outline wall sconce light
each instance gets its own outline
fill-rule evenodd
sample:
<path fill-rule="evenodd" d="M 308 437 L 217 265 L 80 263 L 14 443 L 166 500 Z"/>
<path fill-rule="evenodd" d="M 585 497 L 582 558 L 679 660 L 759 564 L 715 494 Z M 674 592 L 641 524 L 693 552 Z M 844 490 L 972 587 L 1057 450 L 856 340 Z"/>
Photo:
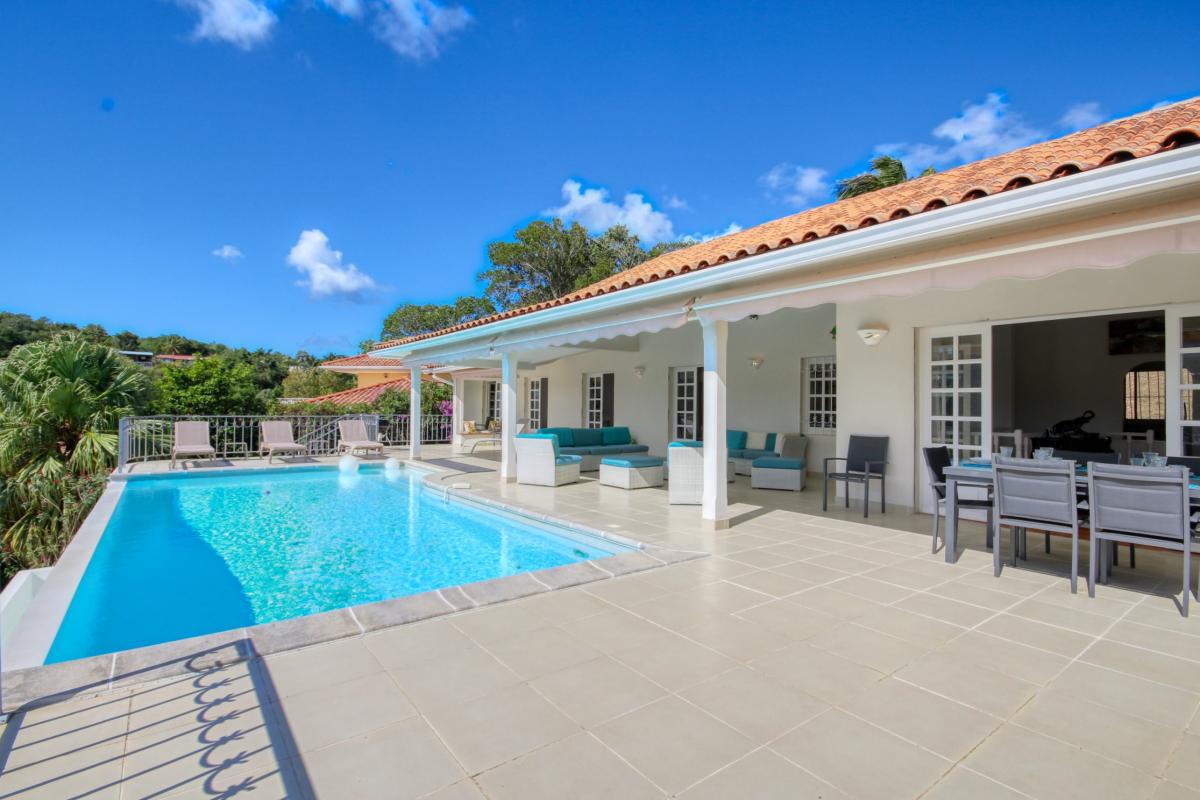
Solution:
<path fill-rule="evenodd" d="M 757 370 L 761 367 L 765 360 L 764 356 L 758 355 L 754 355 L 749 358 L 749 361 L 753 369 Z"/>
<path fill-rule="evenodd" d="M 887 335 L 889 329 L 881 327 L 875 327 L 873 328 L 862 328 L 857 330 L 857 333 L 865 345 L 872 347 L 878 345 L 883 338 Z"/>
<path fill-rule="evenodd" d="M 638 365 L 633 368 L 633 373 L 636 379 L 640 380 L 644 377 L 646 369 L 643 365 Z"/>

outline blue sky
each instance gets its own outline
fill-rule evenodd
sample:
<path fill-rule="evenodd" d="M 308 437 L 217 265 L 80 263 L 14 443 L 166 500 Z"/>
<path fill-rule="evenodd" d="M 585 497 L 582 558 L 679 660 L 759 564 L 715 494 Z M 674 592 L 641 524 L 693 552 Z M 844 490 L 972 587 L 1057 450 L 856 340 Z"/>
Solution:
<path fill-rule="evenodd" d="M 435 302 L 476 290 L 474 275 L 486 262 L 486 244 L 555 209 L 596 228 L 623 220 L 649 239 L 701 236 L 764 221 L 829 199 L 832 182 L 862 169 L 879 148 L 905 156 L 911 167 L 946 167 L 1200 92 L 1195 46 L 1200 4 L 1147 14 L 1118 3 L 859 3 L 853 4 L 665 2 L 433 2 L 429 0 L 60 0 L 8 0 L 0 30 L 0 227 L 6 244 L 0 281 L 0 308 L 149 335 L 171 331 L 241 346 L 351 352 L 399 301 Z"/>

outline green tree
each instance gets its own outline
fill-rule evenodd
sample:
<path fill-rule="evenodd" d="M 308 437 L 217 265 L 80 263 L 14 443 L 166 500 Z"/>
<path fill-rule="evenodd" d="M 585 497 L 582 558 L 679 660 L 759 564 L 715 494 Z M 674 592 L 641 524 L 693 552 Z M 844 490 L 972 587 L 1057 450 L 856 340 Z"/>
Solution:
<path fill-rule="evenodd" d="M 633 234 L 624 225 L 616 225 L 592 239 L 591 266 L 587 272 L 579 276 L 573 289 L 580 289 L 638 265 L 667 252 L 689 246 L 689 242 L 666 242 L 657 244 L 648 250 L 642 247 L 639 237 Z"/>
<path fill-rule="evenodd" d="M 141 350 L 142 348 L 140 337 L 133 333 L 126 330 L 112 335 L 110 338 L 110 345 L 119 350 L 134 351 Z"/>
<path fill-rule="evenodd" d="M 307 398 L 316 397 L 352 388 L 356 382 L 354 376 L 317 368 L 296 368 L 283 379 L 281 396 L 287 398 Z"/>
<path fill-rule="evenodd" d="M 15 348 L 0 364 L 0 518 L 6 554 L 20 567 L 52 563 L 99 495 L 107 471 L 116 463 L 118 419 L 144 410 L 150 388 L 145 372 L 105 345 L 95 344 L 76 332 Z"/>
<path fill-rule="evenodd" d="M 448 304 L 426 304 L 406 303 L 395 309 L 384 321 L 381 333 L 382 340 L 403 338 L 443 329 L 455 325 L 481 318 L 495 313 L 496 308 L 489 298 L 474 296 L 463 296 Z"/>
<path fill-rule="evenodd" d="M 225 357 L 198 358 L 189 364 L 170 364 L 156 367 L 153 373 L 156 412 L 163 414 L 252 414 L 261 412 L 265 406 L 258 394 L 253 369 L 248 363 Z"/>
<path fill-rule="evenodd" d="M 836 195 L 839 200 L 861 195 L 886 187 L 906 182 L 910 178 L 901 160 L 887 155 L 880 155 L 871 160 L 871 170 L 838 182 Z M 934 167 L 928 167 L 916 177 L 924 177 L 935 173 Z"/>
<path fill-rule="evenodd" d="M 75 330 L 75 326 L 64 323 L 55 323 L 44 317 L 35 319 L 27 315 L 8 312 L 0 312 L 0 358 L 6 357 L 15 347 L 32 342 L 48 340 L 58 333 Z"/>
<path fill-rule="evenodd" d="M 583 277 L 591 273 L 595 265 L 596 247 L 585 228 L 575 221 L 566 227 L 562 220 L 556 218 L 550 221 L 536 220 L 514 234 L 515 241 L 492 242 L 488 247 L 488 255 L 492 266 L 479 273 L 478 279 L 485 284 L 484 295 L 502 310 L 554 299 L 574 291 Z"/>

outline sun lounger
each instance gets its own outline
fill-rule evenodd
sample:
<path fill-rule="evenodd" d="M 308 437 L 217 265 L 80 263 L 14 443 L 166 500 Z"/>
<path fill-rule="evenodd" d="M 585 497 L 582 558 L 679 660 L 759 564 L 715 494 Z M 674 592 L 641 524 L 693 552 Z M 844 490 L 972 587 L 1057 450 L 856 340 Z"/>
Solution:
<path fill-rule="evenodd" d="M 291 422 L 279 420 L 260 422 L 260 432 L 261 436 L 259 451 L 260 458 L 264 451 L 268 456 L 268 463 L 271 463 L 276 452 L 285 453 L 307 453 L 307 447 L 295 442 Z"/>
<path fill-rule="evenodd" d="M 214 447 L 210 445 L 209 424 L 205 421 L 183 421 L 174 423 L 174 443 L 171 449 L 170 469 L 174 469 L 177 456 L 183 455 L 204 456 L 215 458 L 216 452 Z"/>
<path fill-rule="evenodd" d="M 374 441 L 368 436 L 364 420 L 340 420 L 338 424 L 339 436 L 338 453 L 345 451 L 353 455 L 356 450 L 367 452 L 374 451 L 382 454 L 384 450 L 383 442 Z"/>

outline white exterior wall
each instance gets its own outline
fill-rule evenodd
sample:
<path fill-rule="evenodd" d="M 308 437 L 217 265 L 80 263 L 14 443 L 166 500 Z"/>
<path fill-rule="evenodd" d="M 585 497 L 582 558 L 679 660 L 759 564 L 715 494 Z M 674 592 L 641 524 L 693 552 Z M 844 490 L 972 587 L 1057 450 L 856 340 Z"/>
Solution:
<path fill-rule="evenodd" d="M 908 298 L 877 298 L 837 307 L 838 407 L 837 451 L 843 454 L 850 433 L 889 435 L 888 495 L 891 502 L 913 506 L 918 485 L 920 420 L 918 413 L 918 332 L 921 328 L 988 321 L 998 322 L 1085 312 L 1114 313 L 1130 309 L 1164 307 L 1169 304 L 1200 301 L 1200 254 L 1167 254 L 1152 257 L 1122 269 L 1069 271 L 1041 280 L 999 280 L 962 292 L 934 291 Z M 886 327 L 890 332 L 876 347 L 866 347 L 854 331 L 866 327 Z M 852 487 L 852 497 L 862 494 L 858 487 Z"/>
<path fill-rule="evenodd" d="M 628 426 L 638 442 L 649 446 L 652 453 L 665 455 L 670 421 L 670 367 L 699 367 L 702 361 L 700 324 L 690 323 L 682 328 L 639 336 L 639 351 L 593 350 L 520 372 L 523 379 L 549 378 L 549 425 L 580 428 L 583 424 L 583 376 L 590 373 L 614 373 L 614 424 Z M 802 311 L 788 309 L 754 320 L 745 319 L 730 325 L 728 347 L 728 428 L 791 433 L 802 432 L 802 360 L 807 357 L 833 355 L 835 344 L 830 334 L 836 316 L 832 305 Z M 834 437 L 829 435 L 813 435 L 808 457 L 811 468 L 818 469 L 822 458 L 833 453 Z M 751 355 L 765 359 L 757 371 L 750 364 Z M 640 380 L 633 373 L 636 366 L 646 369 Z"/>

